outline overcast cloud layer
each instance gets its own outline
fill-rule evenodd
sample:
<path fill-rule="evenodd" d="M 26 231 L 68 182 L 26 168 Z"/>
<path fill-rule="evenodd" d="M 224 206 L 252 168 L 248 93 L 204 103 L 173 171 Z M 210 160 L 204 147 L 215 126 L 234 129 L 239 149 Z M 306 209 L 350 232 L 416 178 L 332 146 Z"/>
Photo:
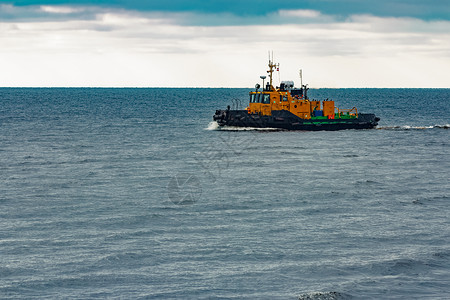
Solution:
<path fill-rule="evenodd" d="M 450 15 L 448 1 L 379 1 L 372 7 L 366 4 L 371 1 L 270 1 L 246 2 L 246 8 L 238 1 L 209 1 L 206 5 L 198 1 L 171 1 L 172 6 L 146 1 L 110 1 L 93 6 L 84 1 L 57 1 L 17 1 L 0 5 L 0 86 L 200 86 L 251 87 L 266 70 L 268 49 L 274 51 L 276 60 L 281 63 L 281 80 L 297 79 L 299 67 L 303 69 L 305 79 L 313 87 L 449 87 L 450 51 Z"/>
<path fill-rule="evenodd" d="M 337 15 L 345 17 L 356 14 L 368 14 L 386 17 L 411 17 L 428 20 L 437 19 L 450 20 L 450 4 L 448 0 L 335 0 L 249 0 L 245 1 L 239 0 L 216 0 L 212 1 L 198 0 L 175 0 L 165 1 L 143 0 L 78 0 L 74 1 L 60 0 L 17 0 L 4 2 L 18 6 L 43 5 L 65 5 L 69 4 L 73 6 L 89 6 L 93 3 L 98 6 L 140 11 L 180 12 L 225 13 L 242 16 L 249 16 L 266 15 L 270 13 L 281 9 L 290 10 L 304 9 L 321 11 L 325 14 Z"/>

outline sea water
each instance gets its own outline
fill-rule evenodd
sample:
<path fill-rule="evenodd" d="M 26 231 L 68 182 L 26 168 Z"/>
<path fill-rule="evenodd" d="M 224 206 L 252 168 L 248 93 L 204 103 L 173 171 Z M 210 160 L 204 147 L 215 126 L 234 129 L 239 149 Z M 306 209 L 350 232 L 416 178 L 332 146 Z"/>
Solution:
<path fill-rule="evenodd" d="M 310 99 L 331 99 L 341 108 L 357 107 L 360 113 L 374 113 L 381 118 L 378 129 L 329 132 L 221 129 L 211 120 L 216 109 L 247 107 L 249 89 L 104 89 L 66 88 L 19 89 L 1 88 L 0 97 L 0 298 L 34 298 L 265 299 L 442 299 L 450 297 L 450 89 L 310 89 Z"/>

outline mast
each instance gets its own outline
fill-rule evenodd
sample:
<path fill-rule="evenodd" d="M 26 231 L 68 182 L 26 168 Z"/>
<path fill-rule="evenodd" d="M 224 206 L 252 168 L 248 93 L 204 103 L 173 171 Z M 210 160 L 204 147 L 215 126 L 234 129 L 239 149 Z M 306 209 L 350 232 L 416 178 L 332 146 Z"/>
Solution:
<path fill-rule="evenodd" d="M 274 63 L 273 60 L 273 51 L 272 53 L 272 59 L 270 59 L 270 52 L 269 55 L 269 62 L 268 67 L 269 65 L 269 70 L 267 72 L 269 75 L 269 82 L 271 90 L 274 90 L 272 82 L 273 82 L 273 77 L 272 77 L 274 70 L 275 66 L 276 67 L 278 72 L 279 64 L 280 63 Z"/>
<path fill-rule="evenodd" d="M 303 86 L 302 79 L 302 68 L 301 70 L 300 68 L 299 73 L 301 84 L 300 86 L 302 87 Z"/>

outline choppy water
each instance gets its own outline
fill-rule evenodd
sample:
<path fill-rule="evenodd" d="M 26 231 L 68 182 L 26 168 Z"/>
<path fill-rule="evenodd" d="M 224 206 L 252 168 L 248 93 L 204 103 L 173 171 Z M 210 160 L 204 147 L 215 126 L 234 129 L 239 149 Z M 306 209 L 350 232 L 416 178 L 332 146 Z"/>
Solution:
<path fill-rule="evenodd" d="M 312 132 L 217 130 L 211 122 L 214 111 L 229 104 L 246 106 L 248 89 L 0 89 L 0 298 L 135 298 L 310 299 L 363 299 L 450 298 L 450 146 L 450 89 L 328 89 L 310 90 L 310 98 L 331 98 L 342 108 L 357 106 L 360 112 L 374 113 L 381 118 L 379 129 L 358 131 Z"/>

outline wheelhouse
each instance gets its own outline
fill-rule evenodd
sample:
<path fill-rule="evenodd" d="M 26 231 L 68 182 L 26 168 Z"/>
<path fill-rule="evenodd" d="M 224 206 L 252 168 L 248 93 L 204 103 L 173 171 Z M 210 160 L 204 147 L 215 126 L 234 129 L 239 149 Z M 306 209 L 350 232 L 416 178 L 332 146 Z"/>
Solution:
<path fill-rule="evenodd" d="M 246 111 L 250 114 L 266 116 L 272 115 L 272 111 L 286 110 L 303 119 L 320 119 L 327 118 L 331 119 L 344 117 L 349 118 L 357 118 L 358 113 L 355 107 L 349 110 L 340 110 L 334 106 L 334 101 L 317 101 L 308 99 L 308 86 L 302 84 L 300 88 L 294 88 L 294 81 L 285 81 L 281 82 L 279 87 L 272 86 L 272 76 L 275 69 L 279 70 L 279 64 L 275 64 L 269 59 L 269 69 L 267 72 L 269 76 L 269 82 L 261 89 L 259 84 L 255 85 L 256 90 L 249 93 L 249 104 Z M 265 76 L 261 76 L 264 82 Z"/>

